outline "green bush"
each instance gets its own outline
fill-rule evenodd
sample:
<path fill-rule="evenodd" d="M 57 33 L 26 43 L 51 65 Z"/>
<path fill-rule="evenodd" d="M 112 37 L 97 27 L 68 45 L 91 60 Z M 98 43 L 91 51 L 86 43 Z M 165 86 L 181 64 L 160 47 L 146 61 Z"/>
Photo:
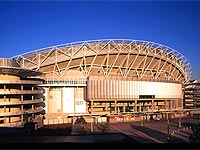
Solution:
<path fill-rule="evenodd" d="M 75 122 L 75 124 L 87 124 L 86 120 L 81 116 L 80 118 L 78 117 Z"/>
<path fill-rule="evenodd" d="M 101 131 L 102 129 L 102 132 L 107 132 L 105 131 L 110 130 L 110 126 L 109 123 L 105 123 L 102 127 Z"/>

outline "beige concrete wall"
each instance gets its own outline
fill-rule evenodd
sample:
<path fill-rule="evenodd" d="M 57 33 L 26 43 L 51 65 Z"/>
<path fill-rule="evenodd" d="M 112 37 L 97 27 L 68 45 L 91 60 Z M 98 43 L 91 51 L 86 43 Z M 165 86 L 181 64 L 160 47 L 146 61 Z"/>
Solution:
<path fill-rule="evenodd" d="M 0 74 L 0 79 L 3 80 L 20 80 L 20 77 L 9 75 L 4 75 Z"/>
<path fill-rule="evenodd" d="M 175 83 L 159 82 L 142 81 L 128 80 L 122 80 L 114 78 L 94 77 L 88 79 L 87 84 L 88 84 L 87 91 L 87 99 L 101 100 L 105 99 L 109 100 L 117 99 L 115 100 L 135 99 L 139 99 L 140 94 L 141 95 L 153 95 L 156 97 L 154 98 L 162 99 L 164 98 L 169 99 L 176 98 L 180 99 L 183 97 L 182 90 L 182 84 Z"/>

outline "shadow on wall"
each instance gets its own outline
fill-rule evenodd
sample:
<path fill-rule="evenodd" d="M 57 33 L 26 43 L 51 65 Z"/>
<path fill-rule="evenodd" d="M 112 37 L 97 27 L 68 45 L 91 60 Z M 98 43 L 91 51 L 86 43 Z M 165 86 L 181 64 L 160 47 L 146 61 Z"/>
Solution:
<path fill-rule="evenodd" d="M 36 106 L 39 107 L 43 107 L 43 108 L 47 105 L 43 102 L 39 102 L 41 103 L 37 103 Z"/>

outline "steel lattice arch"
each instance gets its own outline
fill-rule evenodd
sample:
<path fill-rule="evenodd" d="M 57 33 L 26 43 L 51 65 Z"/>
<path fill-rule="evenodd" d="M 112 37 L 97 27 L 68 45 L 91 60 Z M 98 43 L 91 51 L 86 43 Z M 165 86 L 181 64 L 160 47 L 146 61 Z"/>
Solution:
<path fill-rule="evenodd" d="M 83 78 L 88 76 L 93 73 L 94 70 L 98 70 L 101 74 L 105 76 L 116 75 L 116 74 L 124 77 L 133 77 L 153 79 L 162 79 L 175 81 L 180 82 L 185 82 L 191 79 L 192 73 L 192 69 L 191 65 L 187 59 L 183 55 L 177 51 L 169 47 L 157 43 L 139 40 L 119 39 L 106 39 L 104 40 L 97 40 L 78 42 L 59 45 L 36 50 L 12 57 L 13 58 L 19 61 L 21 67 L 26 68 L 42 71 L 44 74 L 53 74 L 50 76 L 59 77 L 65 77 L 68 71 L 72 70 L 76 70 L 81 72 Z"/>
<path fill-rule="evenodd" d="M 139 112 L 143 111 L 152 112 L 160 110 L 178 110 L 183 108 L 183 89 L 182 85 L 190 80 L 192 76 L 192 68 L 190 63 L 184 55 L 170 47 L 160 44 L 148 41 L 127 39 L 103 39 L 101 40 L 94 40 L 77 42 L 58 45 L 36 50 L 15 56 L 11 58 L 17 61 L 18 65 L 23 68 L 41 72 L 43 74 L 37 77 L 44 79 L 44 83 L 41 85 L 45 90 L 45 104 L 46 118 L 65 117 L 69 114 L 86 113 L 95 114 L 127 112 Z"/>

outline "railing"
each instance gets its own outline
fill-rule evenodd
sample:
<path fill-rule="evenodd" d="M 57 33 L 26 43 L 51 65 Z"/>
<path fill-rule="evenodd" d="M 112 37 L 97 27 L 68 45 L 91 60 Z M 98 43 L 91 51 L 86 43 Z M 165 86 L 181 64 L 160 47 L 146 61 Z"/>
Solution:
<path fill-rule="evenodd" d="M 8 84 L 6 83 L 13 84 L 41 84 L 44 82 L 42 81 L 37 81 L 33 80 L 35 81 L 31 80 L 0 80 L 0 83 L 3 84 Z"/>
<path fill-rule="evenodd" d="M 7 123 L 0 124 L 0 127 L 21 127 L 25 124 L 23 122 L 19 121 L 20 122 Z"/>
<path fill-rule="evenodd" d="M 30 114 L 39 112 L 43 110 L 43 107 L 38 107 L 35 109 L 22 110 L 24 111 L 21 110 L 16 112 L 6 112 L 0 113 L 1 118 L 2 117 L 7 116 L 12 116 L 26 114 L 26 113 Z"/>
<path fill-rule="evenodd" d="M 11 105 L 16 105 L 29 104 L 39 103 L 44 101 L 44 98 L 38 98 L 40 99 L 30 100 L 26 100 L 22 101 L 18 100 L 19 101 L 4 102 L 0 102 L 0 106 Z"/>
<path fill-rule="evenodd" d="M 45 90 L 41 89 L 43 90 L 22 90 L 24 91 L 18 90 L 6 91 L 0 90 L 0 95 L 4 95 L 15 94 L 41 94 L 45 93 Z"/>
<path fill-rule="evenodd" d="M 44 124 L 44 125 L 57 124 L 70 123 L 71 123 L 72 119 L 71 121 L 71 118 L 54 118 L 52 119 L 45 119 L 43 120 Z"/>
<path fill-rule="evenodd" d="M 72 85 L 70 84 L 74 85 L 81 84 L 82 85 L 86 85 L 87 83 L 87 79 L 85 78 L 42 78 L 45 80 L 43 84 L 63 84 Z"/>

